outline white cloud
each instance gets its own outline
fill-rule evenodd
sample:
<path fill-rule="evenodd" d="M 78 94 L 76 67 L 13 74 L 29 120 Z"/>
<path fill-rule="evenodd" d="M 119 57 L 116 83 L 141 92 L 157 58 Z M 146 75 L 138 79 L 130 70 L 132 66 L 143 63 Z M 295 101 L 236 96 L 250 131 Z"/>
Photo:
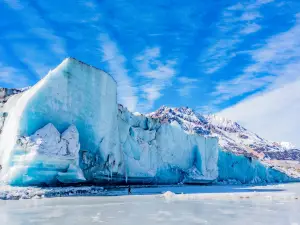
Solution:
<path fill-rule="evenodd" d="M 292 63 L 293 64 L 300 61 L 300 44 L 299 40 L 300 30 L 300 14 L 297 14 L 295 24 L 291 29 L 283 33 L 274 36 L 267 40 L 265 45 L 261 48 L 250 52 L 251 57 L 254 63 L 244 70 L 247 72 L 252 72 L 253 68 L 255 68 L 255 72 L 260 72 L 271 73 L 279 75 L 282 71 L 283 68 Z"/>
<path fill-rule="evenodd" d="M 23 5 L 21 4 L 19 0 L 4 0 L 5 3 L 11 8 L 15 10 L 19 10 L 23 9 Z"/>
<path fill-rule="evenodd" d="M 251 6 L 250 4 L 248 8 L 259 7 L 259 6 L 273 2 L 275 1 L 273 0 L 257 0 L 257 1 L 251 4 Z"/>
<path fill-rule="evenodd" d="M 176 62 L 173 60 L 167 60 L 163 63 L 160 59 L 161 54 L 160 53 L 160 48 L 156 47 L 152 48 L 149 48 L 145 50 L 143 54 L 136 57 L 136 61 L 138 62 L 139 73 L 143 76 L 147 78 L 153 79 L 164 80 L 172 78 L 175 74 L 176 72 L 174 68 L 173 67 L 175 66 Z"/>
<path fill-rule="evenodd" d="M 180 83 L 187 84 L 194 83 L 198 81 L 197 79 L 186 77 L 179 77 L 178 80 Z"/>
<path fill-rule="evenodd" d="M 243 28 L 240 32 L 242 34 L 246 35 L 257 32 L 258 31 L 261 29 L 261 26 L 257 24 L 253 23 L 251 24 L 249 24 Z"/>
<path fill-rule="evenodd" d="M 232 38 L 233 39 L 222 39 L 218 41 L 206 52 L 205 59 L 202 59 L 201 62 L 204 66 L 205 70 L 206 73 L 211 74 L 215 73 L 216 72 L 223 67 L 228 63 L 230 59 L 231 59 L 236 55 L 231 50 L 235 48 L 236 44 L 240 42 L 240 40 Z"/>
<path fill-rule="evenodd" d="M 6 66 L 0 63 L 0 83 L 14 87 L 19 88 L 21 88 L 29 85 L 28 79 L 27 79 L 23 72 L 15 68 L 8 66 Z"/>
<path fill-rule="evenodd" d="M 251 92 L 253 92 L 272 83 L 275 77 L 271 76 L 256 77 L 250 74 L 245 74 L 243 75 L 228 81 L 221 82 L 216 86 L 216 90 L 212 93 L 212 95 L 217 98 L 214 100 L 214 104 L 218 104 L 222 102 L 230 99 L 234 97 L 238 96 Z"/>
<path fill-rule="evenodd" d="M 214 106 L 216 105 L 210 104 L 206 105 L 204 105 L 196 107 L 195 111 L 196 109 L 196 113 L 197 112 L 203 115 L 209 115 L 219 111 L 219 109 Z"/>
<path fill-rule="evenodd" d="M 48 44 L 51 51 L 59 57 L 61 57 L 63 58 L 67 56 L 67 53 L 66 53 L 64 40 L 56 35 L 54 33 L 51 29 L 41 28 L 35 28 L 31 29 L 31 33 L 32 33 L 36 36 L 42 39 Z"/>
<path fill-rule="evenodd" d="M 161 97 L 161 93 L 160 92 L 162 88 L 162 87 L 158 85 L 152 85 L 154 84 L 147 85 L 147 84 L 143 86 L 142 89 L 145 94 L 146 97 L 148 101 L 152 102 Z"/>
<path fill-rule="evenodd" d="M 112 41 L 108 35 L 104 34 L 100 34 L 99 37 L 100 44 L 100 48 L 102 55 L 102 59 L 107 62 L 111 75 L 116 79 L 118 87 L 118 98 L 121 104 L 122 104 L 132 111 L 135 110 L 138 101 L 138 97 L 136 95 L 136 88 L 132 86 L 132 82 L 128 74 L 126 67 L 126 60 L 119 50 L 115 42 Z"/>
<path fill-rule="evenodd" d="M 247 21 L 257 20 L 255 19 L 260 18 L 262 17 L 260 13 L 255 11 L 253 12 L 245 12 L 241 15 L 240 20 Z"/>
<path fill-rule="evenodd" d="M 178 91 L 180 96 L 185 97 L 190 96 L 190 94 L 192 90 L 197 88 L 197 85 L 194 84 L 197 83 L 198 80 L 193 78 L 183 77 L 179 77 L 178 80 L 179 82 L 181 87 L 178 89 L 176 90 Z"/>
<path fill-rule="evenodd" d="M 238 3 L 227 8 L 227 10 L 231 11 L 242 10 L 245 8 L 243 4 L 239 2 L 240 3 Z"/>
<path fill-rule="evenodd" d="M 46 75 L 50 68 L 57 65 L 57 60 L 62 60 L 68 56 L 66 51 L 64 39 L 55 34 L 54 30 L 52 28 L 40 15 L 34 7 L 21 1 L 13 0 L 5 0 L 6 4 L 12 9 L 17 11 L 18 16 L 20 17 L 23 24 L 26 29 L 26 33 L 19 32 L 12 35 L 19 39 L 23 39 L 29 36 L 34 39 L 38 39 L 39 41 L 25 45 L 17 40 L 16 41 L 8 37 L 9 43 L 14 51 L 15 55 L 18 56 L 20 61 L 27 65 L 32 71 L 36 73 L 38 79 Z"/>
<path fill-rule="evenodd" d="M 96 4 L 92 1 L 85 1 L 81 3 L 88 8 L 93 9 L 97 8 L 96 7 Z"/>
<path fill-rule="evenodd" d="M 219 31 L 216 36 L 216 40 L 211 43 L 213 43 L 203 55 L 201 56 L 200 61 L 204 67 L 204 71 L 208 74 L 212 74 L 216 72 L 228 64 L 236 55 L 236 50 L 239 44 L 242 43 L 246 36 L 257 32 L 261 29 L 261 25 L 257 24 L 258 20 L 262 17 L 259 11 L 260 7 L 272 1 L 268 1 L 256 0 L 255 2 L 241 3 L 226 8 L 222 15 L 220 22 L 215 26 Z M 241 12 L 243 15 L 239 16 Z"/>
<path fill-rule="evenodd" d="M 178 89 L 179 95 L 183 97 L 189 97 L 191 93 L 192 90 L 197 88 L 197 86 L 195 85 L 184 85 L 184 86 Z"/>
<path fill-rule="evenodd" d="M 220 83 L 216 92 L 220 98 L 226 99 L 243 94 L 251 89 L 251 85 L 255 89 L 268 85 L 268 88 L 264 91 L 256 94 L 239 103 L 224 110 L 219 114 L 238 121 L 255 132 L 265 137 L 275 141 L 289 141 L 294 143 L 300 147 L 300 121 L 299 117 L 300 107 L 299 103 L 300 99 L 300 44 L 299 40 L 300 32 L 300 21 L 299 14 L 297 14 L 295 24 L 292 28 L 287 31 L 274 36 L 268 39 L 264 46 L 249 53 L 254 63 L 245 68 L 243 75 L 235 80 L 240 79 L 238 82 L 228 81 Z M 243 82 L 243 77 L 251 78 L 247 82 Z"/>
<path fill-rule="evenodd" d="M 167 59 L 166 61 L 161 58 L 160 47 L 154 47 L 152 48 L 148 48 L 143 52 L 136 57 L 135 61 L 139 76 L 146 78 L 145 80 L 147 83 L 141 86 L 140 90 L 141 90 L 142 101 L 139 105 L 139 110 L 144 112 L 150 110 L 153 106 L 156 100 L 163 96 L 162 91 L 171 84 L 172 79 L 176 74 L 175 65 L 176 67 L 176 61 Z"/>
<path fill-rule="evenodd" d="M 300 78 L 298 81 L 283 85 L 281 88 L 263 93 L 259 93 L 244 101 L 219 113 L 221 115 L 239 122 L 247 128 L 257 133 L 263 137 L 273 141 L 289 141 L 300 147 L 300 119 L 299 115 L 300 109 Z"/>
<path fill-rule="evenodd" d="M 217 97 L 214 104 L 216 104 L 234 97 L 254 91 L 268 86 L 269 89 L 273 89 L 282 86 L 282 85 L 298 78 L 299 77 L 300 51 L 300 42 L 297 40 L 300 35 L 300 20 L 299 15 L 296 15 L 295 25 L 287 31 L 271 37 L 266 42 L 262 47 L 252 51 L 245 52 L 245 54 L 249 54 L 252 60 L 252 64 L 251 64 L 245 68 L 242 75 L 231 80 L 220 82 L 216 87 L 216 91 L 212 94 Z"/>
<path fill-rule="evenodd" d="M 34 44 L 30 44 L 24 45 L 20 43 L 16 44 L 12 44 L 13 50 L 18 53 L 18 56 L 19 60 L 26 64 L 28 68 L 36 74 L 38 79 L 40 79 L 46 75 L 49 71 L 57 66 L 57 62 L 56 62 L 46 54 Z"/>

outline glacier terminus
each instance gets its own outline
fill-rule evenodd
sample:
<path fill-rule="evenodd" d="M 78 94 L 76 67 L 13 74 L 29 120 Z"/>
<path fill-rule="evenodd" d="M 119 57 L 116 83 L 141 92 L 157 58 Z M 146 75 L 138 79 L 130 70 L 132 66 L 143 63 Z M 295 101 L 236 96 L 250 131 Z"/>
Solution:
<path fill-rule="evenodd" d="M 19 186 L 42 185 L 79 184 L 83 183 L 107 185 L 130 184 L 197 184 L 217 182 L 264 183 L 296 181 L 299 177 L 298 171 L 274 162 L 285 151 L 298 161 L 300 157 L 300 150 L 284 145 L 268 142 L 235 123 L 213 116 L 203 116 L 188 108 L 170 108 L 163 106 L 155 112 L 147 114 L 133 113 L 123 106 L 117 103 L 117 84 L 113 78 L 103 71 L 71 58 L 67 58 L 58 67 L 51 71 L 33 87 L 20 90 L 1 89 L 0 122 L 1 133 L 0 140 L 0 179 L 2 183 Z"/>

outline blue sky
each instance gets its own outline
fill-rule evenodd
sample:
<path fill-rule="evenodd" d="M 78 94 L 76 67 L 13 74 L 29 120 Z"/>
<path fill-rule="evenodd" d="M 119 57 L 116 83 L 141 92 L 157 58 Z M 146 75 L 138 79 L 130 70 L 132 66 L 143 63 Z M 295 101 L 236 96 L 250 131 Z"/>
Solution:
<path fill-rule="evenodd" d="M 188 106 L 205 113 L 220 112 L 247 125 L 258 118 L 262 118 L 262 114 L 247 120 L 243 117 L 243 107 L 235 111 L 239 105 L 295 82 L 299 79 L 300 59 L 300 0 L 264 0 L 242 1 L 216 0 L 164 0 L 141 1 L 137 0 L 66 0 L 62 1 L 28 0 L 1 0 L 0 5 L 1 25 L 0 42 L 0 86 L 9 87 L 20 87 L 32 85 L 58 64 L 66 57 L 71 56 L 102 69 L 113 75 L 117 81 L 119 102 L 134 111 L 148 112 L 157 109 L 160 105 L 177 106 Z M 276 99 L 267 100 L 268 104 L 276 104 Z M 253 102 L 253 112 L 257 105 Z"/>

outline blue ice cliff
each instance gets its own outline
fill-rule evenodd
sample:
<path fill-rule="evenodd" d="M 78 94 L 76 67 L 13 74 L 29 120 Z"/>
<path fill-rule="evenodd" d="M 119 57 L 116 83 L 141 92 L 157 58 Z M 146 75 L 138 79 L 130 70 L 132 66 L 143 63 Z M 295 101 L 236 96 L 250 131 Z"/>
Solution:
<path fill-rule="evenodd" d="M 162 124 L 156 119 L 151 119 L 141 115 L 134 115 L 117 104 L 117 86 L 112 77 L 102 71 L 71 58 L 68 58 L 34 86 L 27 90 L 9 98 L 2 108 L 4 122 L 1 131 L 0 147 L 1 169 L 1 180 L 14 185 L 52 185 L 60 183 L 75 183 L 79 182 L 104 183 L 151 183 L 210 182 L 216 179 L 218 174 L 217 168 L 218 152 L 217 138 L 186 134 L 178 124 Z"/>
<path fill-rule="evenodd" d="M 294 177 L 279 167 L 273 168 L 272 163 L 262 160 L 255 154 L 236 153 L 236 146 L 224 145 L 224 138 L 217 129 L 220 124 L 215 124 L 218 119 L 197 115 L 191 109 L 181 108 L 174 109 L 163 107 L 152 114 L 144 115 L 130 112 L 122 106 L 117 104 L 117 85 L 113 78 L 102 71 L 71 58 L 67 58 L 57 67 L 35 85 L 27 90 L 13 91 L 1 88 L 0 121 L 1 134 L 0 139 L 0 180 L 5 183 L 16 185 L 52 185 L 81 183 L 110 184 L 163 184 L 190 183 L 207 183 L 217 180 L 221 181 L 236 180 L 243 183 L 292 181 Z"/>
<path fill-rule="evenodd" d="M 218 176 L 217 181 L 227 183 L 240 183 L 244 184 L 255 183 L 263 183 L 286 182 L 299 180 L 300 174 L 300 150 L 295 148 L 293 145 L 284 143 L 271 142 L 262 138 L 241 126 L 237 123 L 227 119 L 214 115 L 204 116 L 195 112 L 191 109 L 186 107 L 174 108 L 164 106 L 156 111 L 147 115 L 148 117 L 157 119 L 171 123 L 177 122 L 187 133 L 208 136 L 213 136 L 219 138 L 219 152 L 217 165 L 218 169 Z"/>

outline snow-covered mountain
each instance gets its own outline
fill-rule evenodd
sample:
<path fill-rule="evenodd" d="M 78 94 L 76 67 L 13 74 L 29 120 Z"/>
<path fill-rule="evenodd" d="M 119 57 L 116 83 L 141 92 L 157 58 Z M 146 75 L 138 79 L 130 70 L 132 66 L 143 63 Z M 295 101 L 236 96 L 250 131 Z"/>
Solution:
<path fill-rule="evenodd" d="M 0 107 L 4 107 L 3 106 L 7 101 L 10 97 L 14 95 L 22 92 L 29 89 L 31 87 L 27 87 L 23 88 L 19 88 L 21 89 L 13 88 L 0 88 Z"/>

